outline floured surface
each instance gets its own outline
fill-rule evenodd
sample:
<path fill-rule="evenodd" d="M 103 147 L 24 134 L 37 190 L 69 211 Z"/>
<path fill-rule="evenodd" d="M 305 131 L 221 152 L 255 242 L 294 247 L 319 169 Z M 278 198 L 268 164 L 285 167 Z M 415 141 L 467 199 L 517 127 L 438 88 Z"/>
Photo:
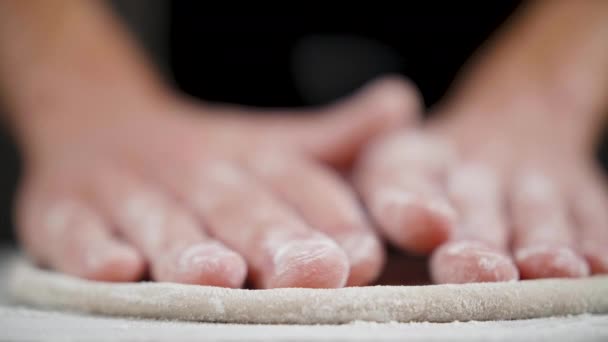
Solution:
<path fill-rule="evenodd" d="M 389 323 L 357 322 L 341 325 L 268 325 L 224 324 L 140 319 L 120 317 L 107 317 L 75 313 L 42 310 L 10 303 L 6 289 L 8 273 L 8 265 L 12 263 L 14 251 L 7 249 L 0 249 L 0 340 L 23 341 L 73 340 L 78 341 L 104 340 L 119 341 L 199 341 L 202 337 L 206 340 L 239 341 L 312 341 L 335 340 L 378 341 L 384 340 L 407 341 L 543 341 L 604 341 L 608 340 L 608 315 L 591 315 L 587 314 L 563 317 L 553 317 L 523 320 L 495 321 L 481 322 L 477 321 L 444 323 Z"/>
<path fill-rule="evenodd" d="M 343 325 L 261 325 L 227 324 L 147 320 L 81 315 L 70 313 L 48 312 L 22 308 L 9 308 L 0 306 L 0 340 L 15 341 L 189 341 L 381 341 L 500 341 L 508 342 L 517 341 L 608 341 L 608 316 L 587 315 L 508 321 L 433 323 L 387 323 L 355 322 Z"/>
<path fill-rule="evenodd" d="M 246 290 L 164 283 L 107 283 L 87 281 L 57 273 L 40 270 L 25 262 L 15 262 L 15 269 L 11 276 L 11 293 L 17 301 L 35 306 L 82 312 L 150 318 L 210 322 L 283 324 L 340 324 L 355 321 L 396 322 L 434 322 L 503 320 L 532 318 L 585 313 L 608 313 L 608 277 L 595 277 L 580 279 L 554 279 L 501 283 L 487 283 L 456 285 L 398 286 L 377 286 L 336 289 L 292 289 Z"/>

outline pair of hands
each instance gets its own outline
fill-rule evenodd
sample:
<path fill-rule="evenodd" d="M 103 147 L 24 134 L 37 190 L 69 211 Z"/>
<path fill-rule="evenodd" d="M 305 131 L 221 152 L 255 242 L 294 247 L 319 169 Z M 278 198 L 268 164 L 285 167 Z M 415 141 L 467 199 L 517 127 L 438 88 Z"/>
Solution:
<path fill-rule="evenodd" d="M 286 110 L 259 111 L 245 108 L 214 105 L 173 98 L 159 106 L 123 109 L 109 104 L 91 110 L 94 120 L 75 120 L 61 124 L 61 129 L 49 129 L 26 150 L 26 172 L 17 203 L 18 235 L 28 253 L 39 263 L 76 276 L 106 281 L 135 281 L 148 272 L 153 280 L 234 287 L 242 287 L 247 277 L 255 287 L 335 287 L 370 284 L 380 273 L 385 257 L 381 236 L 408 252 L 432 253 L 430 268 L 435 282 L 505 281 L 514 279 L 564 276 L 575 277 L 608 271 L 608 200 L 605 184 L 591 157 L 591 148 L 580 139 L 573 139 L 566 123 L 547 133 L 550 117 L 539 115 L 522 116 L 511 108 L 497 108 L 495 113 L 483 113 L 446 106 L 436 121 L 420 123 L 421 102 L 413 86 L 396 77 L 373 82 L 351 97 L 327 107 L 302 113 Z M 335 171 L 351 164 L 347 180 Z M 122 115 L 103 116 L 108 110 Z"/>

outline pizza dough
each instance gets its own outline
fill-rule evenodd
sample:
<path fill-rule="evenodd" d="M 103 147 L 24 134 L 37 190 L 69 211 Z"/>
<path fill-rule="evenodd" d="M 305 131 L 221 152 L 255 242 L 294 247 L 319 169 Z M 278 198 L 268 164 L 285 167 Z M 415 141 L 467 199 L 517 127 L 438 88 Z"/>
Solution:
<path fill-rule="evenodd" d="M 503 283 L 484 283 L 457 285 L 397 286 L 376 286 L 335 289 L 303 289 L 299 288 L 260 290 L 228 289 L 224 288 L 164 283 L 109 283 L 88 281 L 57 273 L 41 270 L 21 260 L 15 264 L 10 283 L 10 288 L 13 298 L 19 302 L 41 307 L 101 314 L 179 320 L 214 322 L 251 323 L 334 324 L 356 321 L 397 322 L 427 321 L 436 322 L 479 320 L 505 320 L 585 313 L 608 313 L 608 276 L 599 276 L 581 279 L 557 279 L 537 280 Z"/>

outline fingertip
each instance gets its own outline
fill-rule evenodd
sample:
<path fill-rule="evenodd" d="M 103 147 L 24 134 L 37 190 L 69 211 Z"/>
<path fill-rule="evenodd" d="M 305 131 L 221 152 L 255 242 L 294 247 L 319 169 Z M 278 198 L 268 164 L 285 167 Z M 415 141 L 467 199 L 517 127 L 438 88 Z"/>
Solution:
<path fill-rule="evenodd" d="M 592 274 L 604 274 L 608 273 L 608 253 L 603 253 L 599 251 L 595 252 L 590 252 L 585 254 L 586 259 L 588 263 Z"/>
<path fill-rule="evenodd" d="M 594 241 L 588 240 L 583 245 L 583 254 L 590 268 L 591 274 L 608 274 L 608 252 L 605 247 L 601 238 L 596 238 Z"/>
<path fill-rule="evenodd" d="M 86 279 L 98 281 L 117 282 L 131 282 L 140 280 L 142 278 L 146 268 L 146 264 L 143 256 L 130 246 L 119 244 L 109 245 L 102 248 L 98 248 L 90 249 L 85 252 L 83 267 L 80 276 Z"/>
<path fill-rule="evenodd" d="M 154 269 L 154 276 L 156 280 L 189 284 L 235 288 L 240 288 L 244 284 L 247 273 L 247 266 L 245 260 L 239 255 L 216 241 L 196 243 L 189 246 L 177 247 L 173 252 L 169 252 L 165 262 L 159 261 Z"/>
<path fill-rule="evenodd" d="M 398 75 L 394 74 L 384 76 L 372 81 L 362 89 L 361 93 L 363 94 L 364 98 L 374 104 L 374 114 L 382 116 L 387 127 L 393 127 L 397 124 L 402 123 L 407 123 L 418 119 L 422 109 L 422 103 L 420 94 L 413 82 Z"/>
<path fill-rule="evenodd" d="M 590 269 L 585 259 L 569 247 L 559 246 L 538 245 L 534 246 L 524 247 L 517 250 L 515 254 L 515 258 L 523 279 L 538 278 L 569 277 L 582 277 L 590 275 Z"/>
<path fill-rule="evenodd" d="M 350 264 L 350 272 L 345 286 L 361 286 L 369 284 L 378 278 L 382 270 L 386 260 L 386 254 L 382 245 L 378 238 L 370 232 L 365 234 L 353 234 L 344 238 L 338 238 L 337 241 L 343 249 L 347 256 Z"/>
<path fill-rule="evenodd" d="M 519 274 L 516 266 L 509 257 L 497 251 L 491 249 L 481 243 L 473 241 L 459 241 L 444 244 L 434 252 L 430 262 L 432 279 L 436 283 L 460 283 L 483 282 L 492 282 L 513 281 L 519 279 Z"/>
<path fill-rule="evenodd" d="M 300 287 L 309 288 L 339 288 L 345 286 L 349 273 L 349 265 L 347 256 L 337 245 L 328 239 L 324 240 L 306 240 L 304 241 L 296 240 L 288 242 L 278 248 L 274 254 L 273 261 L 273 267 L 271 275 L 263 282 L 263 287 L 268 288 Z"/>

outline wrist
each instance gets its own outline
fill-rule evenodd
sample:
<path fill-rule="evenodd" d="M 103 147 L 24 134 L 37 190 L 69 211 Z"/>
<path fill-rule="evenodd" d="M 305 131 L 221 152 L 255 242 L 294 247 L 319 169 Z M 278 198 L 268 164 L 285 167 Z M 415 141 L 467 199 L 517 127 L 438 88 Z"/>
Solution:
<path fill-rule="evenodd" d="M 579 151 L 591 152 L 601 129 L 606 101 L 595 93 L 603 88 L 596 76 L 583 73 L 569 63 L 556 63 L 562 67 L 542 71 L 543 67 L 535 63 L 519 60 L 510 55 L 500 56 L 495 55 L 472 65 L 456 83 L 449 94 L 435 110 L 443 115 L 438 121 L 457 121 L 498 130 L 503 124 L 530 139 L 551 134 L 560 139 L 554 143 L 571 147 Z"/>
<path fill-rule="evenodd" d="M 109 144 L 112 136 L 129 137 L 132 130 L 145 129 L 146 123 L 162 117 L 172 112 L 178 100 L 176 96 L 170 92 L 159 92 L 147 94 L 137 91 L 111 92 L 105 93 L 88 88 L 67 95 L 53 96 L 42 95 L 30 104 L 26 106 L 18 107 L 11 111 L 14 135 L 26 162 L 42 159 L 58 150 L 72 151 L 79 146 L 91 143 Z"/>
<path fill-rule="evenodd" d="M 93 1 L 27 2 L 12 1 L 0 4 L 0 93 L 6 114 L 23 152 L 29 154 L 42 148 L 50 142 L 61 141 L 80 134 L 90 134 L 98 129 L 123 120 L 146 115 L 171 101 L 172 95 L 134 40 L 129 35 L 127 31 L 102 2 Z"/>
<path fill-rule="evenodd" d="M 450 95 L 438 109 L 446 114 L 466 118 L 471 122 L 479 121 L 488 127 L 495 128 L 502 123 L 507 123 L 510 128 L 515 120 L 521 124 L 517 129 L 531 136 L 546 136 L 552 133 L 561 139 L 555 143 L 564 143 L 570 146 L 579 146 L 587 151 L 592 149 L 602 127 L 608 105 L 608 79 L 604 71 L 608 66 L 608 46 L 605 38 L 608 27 L 606 2 L 537 2 L 523 6 L 501 31 L 478 53 L 457 82 Z"/>
<path fill-rule="evenodd" d="M 503 78 L 503 82 L 498 81 L 486 83 L 464 84 L 458 88 L 439 105 L 434 110 L 438 115 L 435 119 L 437 126 L 450 126 L 455 134 L 459 135 L 458 139 L 465 139 L 472 126 L 478 131 L 487 131 L 488 139 L 496 140 L 517 138 L 540 144 L 551 144 L 558 146 L 566 152 L 589 154 L 593 149 L 601 126 L 598 121 L 602 118 L 587 104 L 580 102 L 575 94 L 566 94 L 541 82 L 535 82 L 525 78 L 515 81 L 508 81 Z M 514 143 L 506 140 L 507 144 Z"/>

